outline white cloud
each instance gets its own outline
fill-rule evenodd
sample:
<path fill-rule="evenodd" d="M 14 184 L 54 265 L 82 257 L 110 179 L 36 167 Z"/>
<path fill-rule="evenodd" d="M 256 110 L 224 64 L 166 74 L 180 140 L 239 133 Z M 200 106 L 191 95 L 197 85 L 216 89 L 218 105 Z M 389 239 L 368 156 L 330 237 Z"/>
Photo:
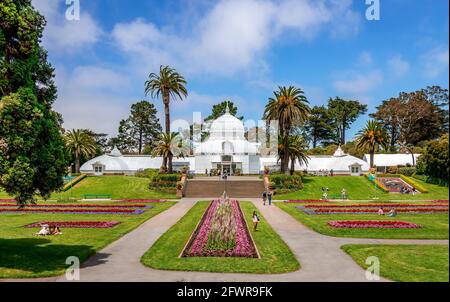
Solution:
<path fill-rule="evenodd" d="M 216 3 L 211 9 L 206 11 L 194 24 L 188 34 L 184 31 L 180 33 L 175 29 L 168 31 L 142 19 L 137 19 L 129 23 L 116 24 L 112 33 L 112 37 L 116 44 L 127 56 L 141 74 L 162 64 L 169 64 L 189 74 L 202 73 L 221 75 L 233 75 L 239 72 L 257 69 L 264 65 L 261 59 L 265 50 L 282 39 L 284 34 L 291 34 L 298 39 L 310 39 L 316 36 L 325 26 L 332 28 L 331 33 L 338 27 L 350 22 L 352 31 L 358 30 L 354 18 L 346 18 L 347 14 L 352 15 L 351 1 L 322 0 L 320 1 L 304 0 L 260 1 L 252 0 L 223 0 Z"/>
<path fill-rule="evenodd" d="M 39 12 L 45 16 L 47 23 L 44 31 L 43 42 L 47 49 L 61 53 L 73 53 L 84 49 L 88 46 L 95 44 L 103 34 L 103 31 L 89 13 L 83 11 L 83 7 L 81 7 L 80 16 L 80 20 L 76 20 L 70 21 L 65 18 L 65 11 L 61 11 L 58 9 L 59 1 L 53 0 L 33 0 L 32 4 Z"/>
<path fill-rule="evenodd" d="M 424 67 L 426 75 L 431 78 L 435 78 L 446 72 L 448 76 L 449 64 L 449 50 L 448 46 L 440 46 L 430 50 L 421 57 Z"/>
<path fill-rule="evenodd" d="M 381 71 L 377 70 L 366 72 L 358 72 L 352 71 L 344 72 L 339 74 L 339 79 L 336 79 L 332 84 L 335 89 L 340 93 L 344 93 L 352 97 L 364 95 L 368 92 L 382 83 L 382 75 Z"/>
<path fill-rule="evenodd" d="M 410 69 L 410 64 L 400 56 L 398 55 L 389 59 L 387 63 L 388 64 L 389 72 L 393 75 L 397 77 L 400 77 L 406 74 Z"/>
<path fill-rule="evenodd" d="M 359 65 L 366 66 L 372 65 L 373 61 L 373 58 L 370 52 L 366 51 L 363 51 L 359 56 L 358 61 Z"/>

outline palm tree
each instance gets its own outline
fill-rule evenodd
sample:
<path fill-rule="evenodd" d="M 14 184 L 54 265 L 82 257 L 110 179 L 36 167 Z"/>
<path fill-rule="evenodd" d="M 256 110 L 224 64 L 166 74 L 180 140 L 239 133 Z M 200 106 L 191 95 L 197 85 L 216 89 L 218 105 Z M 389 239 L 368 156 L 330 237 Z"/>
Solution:
<path fill-rule="evenodd" d="M 358 132 L 357 138 L 356 140 L 357 144 L 357 148 L 360 148 L 368 151 L 370 155 L 370 168 L 374 168 L 374 153 L 380 149 L 380 147 L 387 148 L 389 140 L 388 136 L 385 130 L 380 123 L 374 120 L 369 120 L 366 125 L 365 128 Z"/>
<path fill-rule="evenodd" d="M 165 114 L 165 132 L 168 136 L 171 133 L 170 128 L 170 101 L 171 97 L 175 99 L 178 98 L 181 100 L 188 95 L 186 87 L 187 83 L 183 76 L 179 74 L 176 70 L 171 68 L 168 66 L 162 66 L 161 64 L 159 74 L 151 73 L 148 79 L 145 83 L 145 95 L 151 94 L 152 97 L 160 97 L 161 95 L 163 101 Z M 169 157 L 169 166 L 172 166 L 171 160 Z"/>
<path fill-rule="evenodd" d="M 289 144 L 289 135 L 293 126 L 301 124 L 305 122 L 308 116 L 310 109 L 308 105 L 308 101 L 304 94 L 303 90 L 292 86 L 287 87 L 279 86 L 278 91 L 274 91 L 274 98 L 269 98 L 269 102 L 266 105 L 263 118 L 267 120 L 278 120 L 280 134 L 283 140 L 283 145 L 288 146 Z M 289 155 L 289 149 L 287 148 L 283 153 L 281 159 L 281 171 L 287 174 L 289 174 L 288 168 L 290 156 Z"/>
<path fill-rule="evenodd" d="M 75 172 L 80 174 L 80 160 L 81 156 L 88 157 L 95 155 L 97 148 L 97 144 L 93 138 L 89 133 L 84 130 L 78 129 L 74 129 L 69 131 L 65 134 L 65 140 L 67 149 L 69 150 L 75 159 Z"/>
<path fill-rule="evenodd" d="M 181 137 L 178 132 L 173 132 L 169 134 L 161 133 L 160 138 L 152 152 L 153 156 L 163 156 L 163 166 L 167 168 L 168 173 L 173 173 L 172 164 L 172 160 L 174 156 L 181 157 L 185 157 L 188 153 L 189 149 L 188 144 L 184 143 L 181 139 Z"/>
<path fill-rule="evenodd" d="M 290 156 L 291 164 L 290 174 L 293 175 L 295 171 L 295 164 L 296 160 L 298 160 L 300 165 L 304 164 L 305 166 L 308 164 L 309 158 L 307 154 L 307 144 L 301 135 L 291 135 L 289 141 L 289 145 L 288 147 Z"/>

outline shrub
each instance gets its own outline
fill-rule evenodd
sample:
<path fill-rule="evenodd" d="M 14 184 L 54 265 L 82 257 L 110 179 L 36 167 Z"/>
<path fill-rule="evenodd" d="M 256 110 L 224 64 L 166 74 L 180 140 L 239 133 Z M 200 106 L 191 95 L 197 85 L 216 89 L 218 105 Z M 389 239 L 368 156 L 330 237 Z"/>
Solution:
<path fill-rule="evenodd" d="M 396 166 L 389 166 L 387 170 L 388 174 L 397 174 L 398 172 L 398 167 Z"/>
<path fill-rule="evenodd" d="M 176 189 L 178 190 L 182 190 L 184 187 L 184 183 L 180 181 L 179 180 L 176 184 Z"/>
<path fill-rule="evenodd" d="M 409 176 L 409 177 L 416 173 L 416 168 L 414 167 L 403 167 L 398 169 L 398 173 L 404 175 Z"/>
<path fill-rule="evenodd" d="M 297 175 L 290 175 L 278 174 L 276 175 L 271 175 L 270 177 L 271 185 L 272 185 L 277 189 L 282 189 L 299 190 L 303 188 L 303 186 L 302 177 Z"/>

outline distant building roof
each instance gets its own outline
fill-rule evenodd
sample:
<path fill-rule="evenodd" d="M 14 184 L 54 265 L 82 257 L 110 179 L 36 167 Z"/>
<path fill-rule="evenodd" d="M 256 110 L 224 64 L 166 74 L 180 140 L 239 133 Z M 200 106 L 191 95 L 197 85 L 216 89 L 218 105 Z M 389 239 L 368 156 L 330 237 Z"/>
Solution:
<path fill-rule="evenodd" d="M 412 156 L 411 154 L 374 154 L 374 165 L 379 167 L 384 166 L 400 166 L 413 165 L 413 161 Z M 363 159 L 367 162 L 370 162 L 370 154 L 366 154 Z M 421 154 L 414 154 L 415 164 L 417 163 L 417 160 L 420 155 Z"/>

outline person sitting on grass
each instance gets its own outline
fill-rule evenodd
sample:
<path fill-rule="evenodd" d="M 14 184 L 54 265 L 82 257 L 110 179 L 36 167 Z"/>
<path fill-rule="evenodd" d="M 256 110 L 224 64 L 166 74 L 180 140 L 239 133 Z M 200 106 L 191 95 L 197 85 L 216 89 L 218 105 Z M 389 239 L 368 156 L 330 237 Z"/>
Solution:
<path fill-rule="evenodd" d="M 34 235 L 41 236 L 46 236 L 51 234 L 51 233 L 49 229 L 49 225 L 45 224 L 41 225 L 41 230 L 37 233 Z"/>
<path fill-rule="evenodd" d="M 61 229 L 57 226 L 54 225 L 50 226 L 50 235 L 60 235 L 63 233 L 59 230 Z"/>
<path fill-rule="evenodd" d="M 379 208 L 378 213 L 379 216 L 383 216 L 384 215 L 384 211 L 383 208 Z"/>
<path fill-rule="evenodd" d="M 391 209 L 387 215 L 389 217 L 396 217 L 397 215 L 397 213 L 394 207 L 393 209 Z"/>
<path fill-rule="evenodd" d="M 260 219 L 256 211 L 254 211 L 252 215 L 252 218 L 254 227 L 254 231 L 257 231 L 257 227 L 260 220 Z"/>

